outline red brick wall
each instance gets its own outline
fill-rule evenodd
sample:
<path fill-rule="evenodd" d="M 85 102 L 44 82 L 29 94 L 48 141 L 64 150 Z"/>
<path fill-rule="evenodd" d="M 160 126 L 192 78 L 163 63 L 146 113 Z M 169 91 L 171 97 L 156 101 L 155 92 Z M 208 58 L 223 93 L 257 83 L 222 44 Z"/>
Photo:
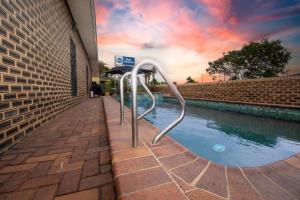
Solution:
<path fill-rule="evenodd" d="M 220 82 L 199 84 L 188 84 L 178 85 L 178 89 L 184 98 L 193 98 L 197 99 L 240 103 L 251 104 L 274 105 L 293 107 L 300 107 L 300 77 L 279 77 L 277 78 L 266 78 L 258 79 Z M 167 86 L 159 86 L 150 88 L 153 92 L 157 92 L 170 93 L 170 92 Z"/>

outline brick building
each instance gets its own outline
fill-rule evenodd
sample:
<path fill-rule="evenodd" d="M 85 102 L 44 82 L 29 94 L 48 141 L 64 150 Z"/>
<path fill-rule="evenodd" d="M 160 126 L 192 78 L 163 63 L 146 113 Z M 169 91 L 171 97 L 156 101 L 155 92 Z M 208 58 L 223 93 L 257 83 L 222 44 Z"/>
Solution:
<path fill-rule="evenodd" d="M 26 136 L 33 133 L 35 129 L 48 120 L 72 106 L 84 100 L 88 97 L 92 74 L 97 75 L 97 49 L 94 4 L 93 0 L 41 0 L 37 1 L 33 0 L 0 0 L 0 105 L 0 153 L 5 151 Z"/>

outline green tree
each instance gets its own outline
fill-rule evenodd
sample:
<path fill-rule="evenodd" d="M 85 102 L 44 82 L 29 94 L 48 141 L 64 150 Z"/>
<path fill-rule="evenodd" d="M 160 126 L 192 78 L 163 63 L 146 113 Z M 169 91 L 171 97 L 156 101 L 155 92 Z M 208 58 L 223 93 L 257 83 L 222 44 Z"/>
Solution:
<path fill-rule="evenodd" d="M 186 78 L 186 83 L 196 83 L 196 81 L 189 76 Z"/>
<path fill-rule="evenodd" d="M 99 66 L 99 70 L 100 74 L 102 74 L 110 70 L 110 69 L 106 63 L 102 61 L 99 61 L 98 66 Z"/>
<path fill-rule="evenodd" d="M 283 47 L 280 40 L 270 41 L 266 40 L 262 40 L 258 42 L 251 42 L 248 44 L 244 45 L 242 49 L 238 50 L 231 51 L 224 53 L 223 57 L 216 60 L 212 62 L 208 62 L 209 66 L 206 70 L 213 78 L 216 77 L 216 74 L 221 74 L 225 77 L 230 77 L 230 79 L 237 79 L 267 77 L 273 77 L 283 72 L 285 67 L 288 63 L 291 58 L 291 53 L 287 49 Z"/>

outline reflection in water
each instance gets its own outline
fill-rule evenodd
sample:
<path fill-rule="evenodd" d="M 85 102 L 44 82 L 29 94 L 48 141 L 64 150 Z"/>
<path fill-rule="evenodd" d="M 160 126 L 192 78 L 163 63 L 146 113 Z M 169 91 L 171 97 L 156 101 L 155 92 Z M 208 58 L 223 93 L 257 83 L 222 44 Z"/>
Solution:
<path fill-rule="evenodd" d="M 197 154 L 215 162 L 233 166 L 257 166 L 262 165 L 286 158 L 300 152 L 300 124 L 289 122 L 265 118 L 246 115 L 232 112 L 214 110 L 188 106 L 186 115 L 183 121 L 169 133 L 173 138 Z M 165 127 L 179 116 L 180 110 L 176 104 L 158 102 L 158 106 L 151 112 L 145 118 L 156 126 L 161 129 Z M 150 101 L 140 97 L 138 100 L 139 108 L 139 113 L 143 112 L 151 105 Z M 130 104 L 127 97 L 126 103 L 128 107 Z"/>

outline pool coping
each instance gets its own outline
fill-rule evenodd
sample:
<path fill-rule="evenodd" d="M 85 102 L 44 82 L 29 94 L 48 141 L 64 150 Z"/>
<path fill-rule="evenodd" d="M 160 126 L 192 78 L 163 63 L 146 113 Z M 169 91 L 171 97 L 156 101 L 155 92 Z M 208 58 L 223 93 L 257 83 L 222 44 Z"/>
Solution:
<path fill-rule="evenodd" d="M 283 160 L 262 166 L 256 167 L 231 167 L 224 165 L 217 164 L 193 153 L 183 146 L 168 136 L 162 139 L 160 143 L 156 145 L 151 144 L 152 138 L 158 132 L 157 128 L 145 120 L 139 120 L 139 148 L 131 148 L 131 116 L 129 108 L 125 108 L 125 123 L 122 127 L 119 121 L 119 103 L 111 97 L 103 97 L 108 134 L 111 152 L 113 173 L 118 199 L 203 199 L 291 199 L 296 199 L 300 197 L 300 153 Z"/>

